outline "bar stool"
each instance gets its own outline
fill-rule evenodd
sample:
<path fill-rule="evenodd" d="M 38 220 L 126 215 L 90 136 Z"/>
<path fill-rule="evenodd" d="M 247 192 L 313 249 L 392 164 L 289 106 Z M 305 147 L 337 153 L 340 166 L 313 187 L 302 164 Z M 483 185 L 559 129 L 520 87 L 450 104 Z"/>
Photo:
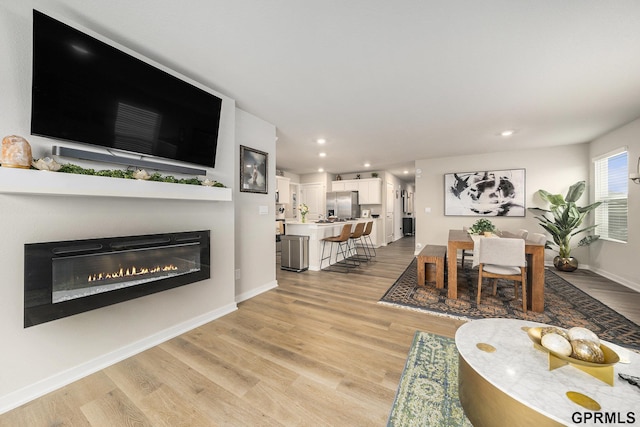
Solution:
<path fill-rule="evenodd" d="M 361 222 L 356 224 L 354 231 L 351 234 L 349 240 L 349 247 L 350 259 L 360 261 L 369 261 L 370 258 L 364 249 L 364 245 L 362 240 L 365 229 L 365 222 Z M 361 246 L 362 246 L 365 253 L 363 254 L 358 254 L 357 244 L 359 241 Z"/>
<path fill-rule="evenodd" d="M 336 263 L 332 264 L 338 266 L 347 268 L 347 273 L 349 268 L 357 267 L 359 264 L 353 260 L 349 261 L 349 241 L 351 234 L 351 224 L 345 224 L 342 229 L 340 235 L 328 237 L 321 239 L 323 244 L 320 264 L 320 268 L 322 271 L 322 264 L 325 259 L 329 259 L 329 264 L 328 268 L 332 266 L 331 261 L 333 247 L 335 242 L 338 245 L 336 253 Z M 331 244 L 328 257 L 324 257 L 325 247 L 327 242 Z M 339 255 L 342 255 L 342 260 L 338 261 Z"/>
<path fill-rule="evenodd" d="M 374 246 L 370 236 L 372 232 L 373 222 L 374 221 L 370 221 L 366 223 L 364 232 L 362 238 L 363 246 L 367 252 L 370 259 L 376 256 L 375 246 Z"/>

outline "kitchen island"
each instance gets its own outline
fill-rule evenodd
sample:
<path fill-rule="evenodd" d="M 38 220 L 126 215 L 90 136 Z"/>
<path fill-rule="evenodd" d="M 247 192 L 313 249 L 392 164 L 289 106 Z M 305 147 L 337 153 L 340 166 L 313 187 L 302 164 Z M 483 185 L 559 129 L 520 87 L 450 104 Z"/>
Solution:
<path fill-rule="evenodd" d="M 358 222 L 374 222 L 373 229 L 371 235 L 375 246 L 375 234 L 377 223 L 377 219 L 367 218 L 354 219 L 356 220 L 330 222 L 332 223 L 309 221 L 304 223 L 297 221 L 286 221 L 285 228 L 285 235 L 309 236 L 309 270 L 315 271 L 319 271 L 322 253 L 323 238 L 339 235 L 342 229 L 345 224 L 351 224 L 353 230 Z M 337 251 L 334 248 L 330 262 L 324 261 L 323 268 L 336 262 L 335 256 Z M 325 250 L 326 257 L 330 248 L 328 243 Z"/>

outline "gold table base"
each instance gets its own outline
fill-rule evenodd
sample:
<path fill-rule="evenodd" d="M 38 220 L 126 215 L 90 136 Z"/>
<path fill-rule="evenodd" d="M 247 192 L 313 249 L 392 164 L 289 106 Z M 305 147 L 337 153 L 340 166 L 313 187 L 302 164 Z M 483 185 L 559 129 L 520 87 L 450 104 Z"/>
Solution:
<path fill-rule="evenodd" d="M 515 426 L 524 427 L 533 427 L 560 426 L 564 425 L 538 412 L 513 398 L 493 385 L 476 372 L 466 361 L 463 357 L 459 355 L 459 398 L 467 417 L 475 427 L 511 427 Z"/>

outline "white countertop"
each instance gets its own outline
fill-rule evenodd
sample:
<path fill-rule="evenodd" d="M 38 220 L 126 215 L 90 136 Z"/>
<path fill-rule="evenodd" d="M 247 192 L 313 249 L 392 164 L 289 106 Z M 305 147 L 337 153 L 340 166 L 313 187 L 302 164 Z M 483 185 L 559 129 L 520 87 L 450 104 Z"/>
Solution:
<path fill-rule="evenodd" d="M 349 223 L 353 224 L 361 222 L 366 222 L 378 219 L 379 218 L 360 218 L 352 220 L 345 221 L 323 222 L 318 222 L 318 220 L 312 220 L 308 219 L 304 224 L 298 220 L 286 219 L 285 224 L 299 225 L 320 226 L 332 226 L 345 224 L 349 224 Z"/>
<path fill-rule="evenodd" d="M 587 395 L 601 405 L 601 412 L 612 413 L 619 413 L 623 421 L 628 413 L 633 413 L 637 422 L 640 416 L 640 389 L 618 378 L 618 372 L 640 377 L 640 355 L 632 351 L 607 342 L 602 341 L 619 354 L 621 362 L 614 365 L 615 377 L 614 387 L 609 385 L 572 366 L 568 365 L 549 371 L 548 366 L 548 354 L 533 347 L 533 343 L 522 327 L 544 326 L 535 322 L 506 319 L 483 319 L 470 322 L 460 327 L 456 333 L 455 340 L 459 353 L 474 370 L 493 385 L 508 395 L 538 412 L 565 425 L 594 425 L 589 422 L 577 423 L 571 416 L 576 412 L 587 412 L 586 409 L 572 402 L 566 395 L 569 390 Z M 475 345 L 485 343 L 497 348 L 495 352 L 489 353 L 481 350 Z"/>

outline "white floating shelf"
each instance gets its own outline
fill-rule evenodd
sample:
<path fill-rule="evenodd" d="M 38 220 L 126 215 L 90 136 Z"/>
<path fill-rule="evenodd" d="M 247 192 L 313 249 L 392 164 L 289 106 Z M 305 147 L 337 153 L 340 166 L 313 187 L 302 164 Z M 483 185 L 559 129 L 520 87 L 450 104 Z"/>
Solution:
<path fill-rule="evenodd" d="M 127 179 L 53 172 L 0 167 L 0 194 L 20 194 L 66 196 L 133 198 L 165 199 L 174 200 L 232 201 L 232 189 L 224 188 Z"/>

